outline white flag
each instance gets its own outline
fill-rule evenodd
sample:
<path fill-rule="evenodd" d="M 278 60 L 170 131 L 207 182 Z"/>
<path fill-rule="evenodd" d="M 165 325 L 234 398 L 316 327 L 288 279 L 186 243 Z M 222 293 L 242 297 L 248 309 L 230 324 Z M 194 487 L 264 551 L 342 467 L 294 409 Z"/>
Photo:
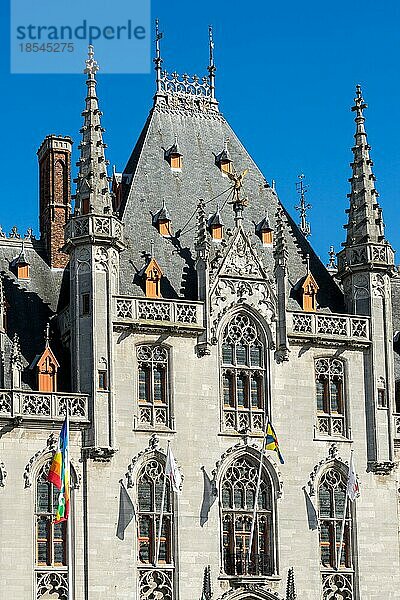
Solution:
<path fill-rule="evenodd" d="M 182 481 L 182 479 L 170 446 L 169 444 L 168 446 L 166 462 L 165 471 L 166 477 L 168 477 L 170 481 L 173 491 L 179 494 Z"/>
<path fill-rule="evenodd" d="M 347 494 L 351 502 L 354 502 L 360 495 L 359 485 L 355 471 L 353 461 L 353 451 L 351 453 L 348 478 L 347 487 Z"/>

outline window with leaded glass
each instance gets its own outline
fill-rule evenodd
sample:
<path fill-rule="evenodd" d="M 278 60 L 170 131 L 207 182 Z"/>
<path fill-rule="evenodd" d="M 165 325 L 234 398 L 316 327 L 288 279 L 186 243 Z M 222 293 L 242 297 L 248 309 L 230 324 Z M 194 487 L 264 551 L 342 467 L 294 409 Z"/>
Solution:
<path fill-rule="evenodd" d="M 138 395 L 139 425 L 143 427 L 156 428 L 171 428 L 171 417 L 169 393 L 168 372 L 168 364 L 169 354 L 167 348 L 157 345 L 142 345 L 137 347 L 138 377 Z"/>
<path fill-rule="evenodd" d="M 265 390 L 266 386 L 265 349 L 263 337 L 256 324 L 248 315 L 240 313 L 234 316 L 224 329 L 222 340 L 222 397 L 223 429 L 238 431 L 246 429 L 253 430 L 262 430 L 264 425 L 265 409 Z"/>
<path fill-rule="evenodd" d="M 340 565 L 338 568 L 338 553 L 343 523 L 346 494 L 347 480 L 339 470 L 334 468 L 331 468 L 323 474 L 319 483 L 318 492 L 319 525 L 320 533 L 320 561 L 322 570 L 352 569 L 352 530 L 351 503 L 347 502 L 347 508 L 344 523 L 344 531 Z"/>
<path fill-rule="evenodd" d="M 249 575 L 272 575 L 274 567 L 273 504 L 273 494 L 271 482 L 267 473 L 263 468 L 256 510 L 252 543 L 250 548 L 251 531 L 254 514 L 255 498 L 259 467 L 254 459 L 247 456 L 243 456 L 236 459 L 227 470 L 223 478 L 221 486 L 222 520 L 223 567 L 225 574 L 234 576 Z"/>
<path fill-rule="evenodd" d="M 337 436 L 344 437 L 347 435 L 344 387 L 344 365 L 341 360 L 334 358 L 320 358 L 315 361 L 316 393 L 317 417 L 317 429 L 319 434 L 332 437 Z"/>
<path fill-rule="evenodd" d="M 138 554 L 139 566 L 155 564 L 156 557 L 164 478 L 164 465 L 154 458 L 147 462 L 140 471 L 138 478 L 137 490 L 138 498 L 137 502 L 138 508 Z M 167 479 L 165 494 L 158 559 L 158 565 L 171 565 L 173 561 L 172 548 L 173 517 L 171 488 Z"/>
<path fill-rule="evenodd" d="M 59 491 L 51 484 L 46 480 L 51 462 L 47 462 L 41 469 L 37 477 L 36 482 L 35 515 L 35 530 L 36 550 L 35 563 L 37 567 L 58 567 L 67 565 L 67 533 L 66 522 L 54 524 L 55 517 L 58 504 Z"/>

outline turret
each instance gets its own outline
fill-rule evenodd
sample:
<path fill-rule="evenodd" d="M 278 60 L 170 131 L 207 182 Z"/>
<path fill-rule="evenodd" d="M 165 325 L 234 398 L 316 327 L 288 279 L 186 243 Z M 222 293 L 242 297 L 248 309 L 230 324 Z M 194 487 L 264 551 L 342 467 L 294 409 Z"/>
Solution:
<path fill-rule="evenodd" d="M 112 212 L 112 196 L 110 192 L 103 131 L 96 89 L 96 74 L 99 68 L 94 58 L 93 46 L 89 46 L 89 54 L 85 68 L 87 91 L 80 147 L 79 173 L 76 181 L 77 185 L 75 211 L 65 230 L 65 249 L 70 255 L 70 274 L 71 282 L 70 291 L 73 387 L 76 391 L 89 394 L 92 401 L 92 427 L 86 445 L 92 449 L 93 456 L 111 456 L 115 445 L 115 435 L 113 417 L 114 393 L 112 347 L 112 296 L 118 293 L 119 277 L 119 254 L 123 247 L 123 224 Z"/>
<path fill-rule="evenodd" d="M 372 345 L 370 353 L 366 354 L 364 371 L 366 399 L 368 461 L 371 469 L 380 472 L 390 470 L 393 465 L 392 414 L 394 407 L 394 397 L 392 305 L 390 277 L 394 274 L 394 251 L 385 237 L 382 210 L 378 201 L 378 194 L 375 187 L 375 177 L 372 170 L 373 163 L 370 157 L 370 147 L 367 140 L 364 111 L 367 107 L 362 95 L 361 87 L 357 85 L 354 106 L 356 129 L 353 151 L 352 174 L 350 179 L 351 189 L 349 195 L 350 205 L 347 211 L 348 221 L 345 227 L 347 234 L 342 250 L 338 254 L 338 271 L 336 277 L 341 280 L 344 292 L 346 305 L 350 313 L 370 316 Z"/>

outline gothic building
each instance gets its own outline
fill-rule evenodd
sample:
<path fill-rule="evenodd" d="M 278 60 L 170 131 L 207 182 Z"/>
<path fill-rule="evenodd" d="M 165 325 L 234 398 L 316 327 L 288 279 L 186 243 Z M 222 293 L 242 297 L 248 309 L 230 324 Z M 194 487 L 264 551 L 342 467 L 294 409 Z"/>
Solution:
<path fill-rule="evenodd" d="M 156 90 L 151 111 L 124 170 L 109 177 L 97 91 L 97 64 L 91 47 L 86 64 L 86 93 L 75 196 L 71 196 L 71 137 L 47 136 L 38 150 L 40 239 L 16 231 L 0 236 L 0 341 L 1 353 L 0 428 L 0 577 L 2 593 L 16 600 L 70 599 L 83 600 L 312 600 L 398 598 L 400 588 L 397 448 L 400 444 L 400 408 L 396 394 L 400 376 L 400 277 L 394 263 L 394 251 L 386 238 L 365 128 L 365 102 L 358 86 L 353 108 L 356 123 L 345 240 L 336 262 L 326 269 L 310 245 L 305 227 L 298 228 L 221 113 L 216 95 L 212 39 L 207 77 L 200 78 L 163 71 L 158 36 L 155 55 Z M 53 524 L 57 494 L 46 479 L 49 465 L 67 409 L 71 417 L 71 534 L 64 523 Z M 182 476 L 181 494 L 175 494 L 167 481 L 161 528 L 161 500 L 168 440 Z M 116 536 L 121 484 L 130 496 L 136 512 L 122 539 Z M 285 462 L 281 465 L 275 452 L 261 449 L 267 416 L 277 432 Z M 345 501 L 351 449 L 358 472 L 361 494 L 355 502 Z"/>

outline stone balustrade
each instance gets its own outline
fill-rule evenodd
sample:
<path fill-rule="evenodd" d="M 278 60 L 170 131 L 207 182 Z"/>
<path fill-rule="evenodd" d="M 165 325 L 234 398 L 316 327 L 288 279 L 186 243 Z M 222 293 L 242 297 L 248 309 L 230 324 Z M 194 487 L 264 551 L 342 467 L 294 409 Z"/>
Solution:
<path fill-rule="evenodd" d="M 369 318 L 358 316 L 315 313 L 295 312 L 288 312 L 288 332 L 289 336 L 296 336 L 327 338 L 346 338 L 366 342 L 370 341 L 370 327 Z"/>
<path fill-rule="evenodd" d="M 202 315 L 203 307 L 202 302 L 191 302 L 176 300 L 153 299 L 122 297 L 115 297 L 114 320 L 118 322 L 148 322 L 169 325 L 173 324 L 191 328 L 198 329 L 202 327 L 203 319 Z"/>
<path fill-rule="evenodd" d="M 55 393 L 2 389 L 0 392 L 0 417 L 12 418 L 21 417 L 25 419 L 56 420 L 64 420 L 67 406 L 69 407 L 70 422 L 84 422 L 88 421 L 88 396 L 83 394 Z"/>

